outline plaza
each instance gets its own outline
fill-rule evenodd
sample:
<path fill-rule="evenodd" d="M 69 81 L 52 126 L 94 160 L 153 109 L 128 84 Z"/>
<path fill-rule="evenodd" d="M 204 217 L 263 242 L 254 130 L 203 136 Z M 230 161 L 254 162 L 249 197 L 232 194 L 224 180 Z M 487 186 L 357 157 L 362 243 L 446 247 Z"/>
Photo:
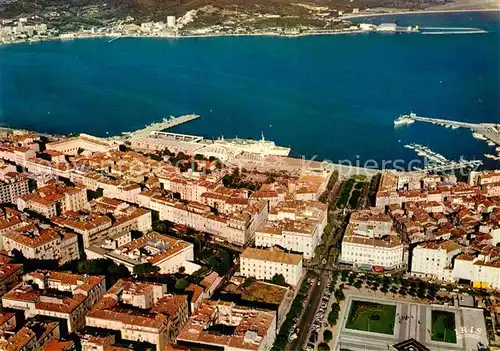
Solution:
<path fill-rule="evenodd" d="M 414 339 L 430 350 L 435 351 L 447 350 L 452 351 L 477 349 L 488 345 L 485 323 L 482 310 L 472 308 L 441 305 L 431 305 L 402 300 L 394 300 L 387 298 L 377 298 L 359 294 L 348 294 L 341 313 L 334 343 L 334 350 L 368 350 L 372 351 L 395 350 L 394 345 L 406 340 Z"/>

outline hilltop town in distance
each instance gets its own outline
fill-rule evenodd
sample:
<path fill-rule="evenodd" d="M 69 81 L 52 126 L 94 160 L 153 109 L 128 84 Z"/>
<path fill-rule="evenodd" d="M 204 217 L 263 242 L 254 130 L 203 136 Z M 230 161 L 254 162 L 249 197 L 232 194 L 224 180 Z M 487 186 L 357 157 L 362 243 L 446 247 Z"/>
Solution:
<path fill-rule="evenodd" d="M 349 33 L 361 31 L 359 27 L 348 20 L 353 17 L 376 14 L 427 11 L 499 10 L 500 6 L 497 1 L 491 0 L 361 0 L 351 1 L 343 0 L 303 1 L 292 3 L 283 0 L 270 2 L 227 2 L 223 0 L 211 1 L 192 1 L 182 2 L 119 0 L 110 1 L 98 0 L 91 1 L 7 0 L 0 3 L 0 42 L 4 43 L 108 36 L 113 40 L 127 36 L 177 37 L 231 35 L 278 35 L 335 34 Z"/>
<path fill-rule="evenodd" d="M 28 131 L 4 129 L 0 134 L 0 273 L 0 350 L 230 350 L 234 351 L 267 350 L 484 350 L 500 345 L 500 171 L 472 171 L 467 177 L 411 172 L 378 171 L 309 162 L 288 157 L 290 149 L 266 140 L 206 140 L 198 136 L 156 131 L 177 123 L 174 118 L 122 136 L 101 138 L 85 134 L 55 136 Z M 197 115 L 186 115 L 181 121 L 193 120 Z"/>

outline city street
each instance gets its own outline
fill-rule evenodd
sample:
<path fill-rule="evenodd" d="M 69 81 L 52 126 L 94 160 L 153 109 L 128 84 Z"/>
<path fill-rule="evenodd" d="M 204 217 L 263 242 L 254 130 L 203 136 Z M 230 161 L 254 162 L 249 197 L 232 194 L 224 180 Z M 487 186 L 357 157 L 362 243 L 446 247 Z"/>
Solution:
<path fill-rule="evenodd" d="M 332 233 L 327 237 L 323 238 L 324 249 L 321 255 L 317 255 L 309 264 L 309 269 L 319 274 L 313 281 L 306 306 L 307 306 L 300 317 L 297 327 L 299 331 L 295 340 L 291 341 L 287 347 L 287 350 L 302 350 L 309 340 L 311 328 L 314 323 L 316 318 L 316 314 L 326 287 L 330 280 L 331 273 L 329 270 L 337 259 L 338 251 L 335 247 L 343 232 L 343 221 L 339 221 L 338 214 L 330 211 L 329 215 L 334 215 Z M 342 183 L 338 180 L 330 193 L 328 201 L 329 202 L 337 198 Z"/>

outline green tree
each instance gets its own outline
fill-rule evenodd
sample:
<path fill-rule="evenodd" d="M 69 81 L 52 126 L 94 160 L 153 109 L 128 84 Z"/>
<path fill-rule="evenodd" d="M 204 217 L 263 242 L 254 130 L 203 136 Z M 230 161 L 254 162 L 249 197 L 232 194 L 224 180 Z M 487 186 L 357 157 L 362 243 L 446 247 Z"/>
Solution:
<path fill-rule="evenodd" d="M 256 278 L 254 277 L 248 277 L 248 279 L 247 277 L 243 283 L 243 287 L 247 287 L 254 283 L 256 280 Z"/>
<path fill-rule="evenodd" d="M 106 277 L 106 281 L 108 288 L 115 284 L 118 279 L 130 277 L 130 273 L 128 269 L 122 264 L 118 265 L 113 261 L 109 259 L 92 259 L 79 262 L 77 266 L 77 270 L 79 274 L 99 275 L 103 275 Z"/>
<path fill-rule="evenodd" d="M 330 349 L 329 345 L 327 343 L 323 342 L 318 345 L 318 350 L 321 351 L 329 351 Z"/>
<path fill-rule="evenodd" d="M 345 299 L 345 296 L 341 288 L 339 288 L 339 289 L 335 291 L 334 295 L 338 301 L 341 301 Z"/>
<path fill-rule="evenodd" d="M 284 286 L 287 286 L 286 280 L 282 274 L 275 274 L 272 278 L 271 280 L 273 284 Z"/>
<path fill-rule="evenodd" d="M 184 290 L 191 284 L 185 279 L 177 279 L 176 281 L 175 288 L 179 290 Z"/>
<path fill-rule="evenodd" d="M 332 340 L 333 336 L 332 331 L 328 329 L 325 329 L 323 333 L 323 338 L 325 342 L 330 342 L 328 341 Z"/>
<path fill-rule="evenodd" d="M 214 270 L 221 276 L 226 274 L 230 270 L 233 265 L 233 254 L 228 250 L 220 248 L 217 252 L 217 254 L 210 257 L 207 263 Z"/>
<path fill-rule="evenodd" d="M 164 221 L 154 221 L 152 225 L 154 231 L 161 233 L 168 233 L 171 227 L 171 226 L 168 222 Z"/>
<path fill-rule="evenodd" d="M 156 273 L 160 271 L 160 268 L 156 266 L 153 266 L 151 263 L 147 262 L 148 263 L 141 264 L 134 266 L 133 271 L 134 274 L 137 275 L 142 275 L 147 274 Z"/>

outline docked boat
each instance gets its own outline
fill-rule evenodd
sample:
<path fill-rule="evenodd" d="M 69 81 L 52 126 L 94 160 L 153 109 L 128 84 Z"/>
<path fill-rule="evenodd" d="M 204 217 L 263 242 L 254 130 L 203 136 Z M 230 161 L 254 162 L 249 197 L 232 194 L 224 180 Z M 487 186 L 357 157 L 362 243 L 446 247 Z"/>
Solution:
<path fill-rule="evenodd" d="M 472 136 L 477 139 L 482 140 L 489 140 L 486 137 L 479 133 L 475 132 L 471 134 L 473 135 Z"/>
<path fill-rule="evenodd" d="M 487 158 L 492 159 L 498 161 L 500 161 L 500 155 L 485 154 L 484 156 Z"/>
<path fill-rule="evenodd" d="M 260 140 L 246 139 L 234 138 L 236 139 L 226 139 L 223 137 L 217 139 L 213 141 L 213 144 L 217 145 L 240 152 L 252 153 L 257 154 L 265 155 L 288 156 L 291 150 L 289 147 L 284 147 L 276 145 L 273 141 L 265 140 L 264 136 L 263 134 Z"/>
<path fill-rule="evenodd" d="M 395 126 L 400 125 L 412 124 L 416 121 L 409 116 L 407 115 L 400 115 L 395 121 L 394 119 L 394 124 Z"/>

